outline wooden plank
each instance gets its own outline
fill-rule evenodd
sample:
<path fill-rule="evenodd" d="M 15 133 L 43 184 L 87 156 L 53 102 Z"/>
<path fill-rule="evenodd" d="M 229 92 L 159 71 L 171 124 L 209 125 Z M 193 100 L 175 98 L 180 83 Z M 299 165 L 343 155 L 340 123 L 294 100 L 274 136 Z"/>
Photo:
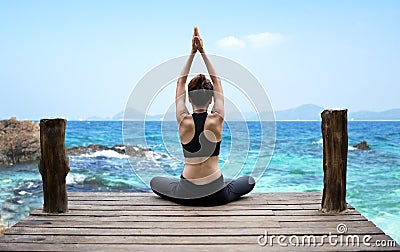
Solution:
<path fill-rule="evenodd" d="M 69 204 L 84 205 L 133 205 L 131 206 L 138 205 L 164 205 L 169 206 L 178 205 L 178 204 L 165 200 L 158 198 L 151 199 L 147 198 L 140 199 L 140 201 L 137 197 L 132 200 L 119 199 L 115 198 L 114 200 L 105 200 L 100 198 L 96 199 L 86 200 L 82 199 L 72 200 L 69 201 Z M 292 201 L 282 201 L 262 200 L 258 200 L 242 199 L 244 200 L 235 201 L 228 204 L 225 206 L 237 206 L 244 205 L 242 206 L 255 205 L 320 205 L 320 199 L 316 200 Z"/>
<path fill-rule="evenodd" d="M 324 213 L 320 212 L 317 210 L 273 210 L 273 212 L 275 215 L 282 216 L 287 215 L 291 216 L 296 215 L 308 215 L 323 216 L 327 216 L 332 215 L 330 216 L 345 215 L 362 215 L 356 210 L 351 210 L 349 209 L 345 211 L 347 212 L 339 213 Z"/>
<path fill-rule="evenodd" d="M 360 215 L 345 215 L 311 216 L 199 216 L 195 217 L 189 216 L 152 216 L 151 219 L 146 216 L 88 216 L 84 215 L 80 216 L 51 215 L 45 216 L 33 216 L 31 215 L 24 220 L 51 221 L 80 222 L 89 222 L 101 220 L 105 222 L 120 221 L 138 221 L 143 222 L 147 221 L 168 222 L 184 222 L 188 221 L 209 222 L 215 222 L 236 221 L 240 222 L 253 221 L 263 222 L 274 221 L 307 222 L 313 221 L 328 222 L 334 222 L 367 221 L 367 219 Z"/>
<path fill-rule="evenodd" d="M 173 206 L 178 204 L 159 198 L 144 198 L 140 199 L 137 197 L 133 198 L 127 198 L 126 200 L 118 198 L 116 198 L 113 200 L 105 200 L 100 198 L 96 199 L 86 200 L 81 199 L 77 200 L 70 200 L 68 204 L 87 205 L 129 205 L 133 206 L 140 205 L 148 205 Z M 295 200 L 291 201 L 278 201 L 262 200 L 264 199 L 257 200 L 243 199 L 238 201 L 232 202 L 225 206 L 237 206 L 244 205 L 242 206 L 255 205 L 320 205 L 320 200 L 309 200 L 299 201 Z"/>
<path fill-rule="evenodd" d="M 88 211 L 84 210 L 71 210 L 66 213 L 58 214 L 61 216 L 75 215 L 110 216 L 129 216 L 133 215 L 152 216 L 226 216 L 230 215 L 235 216 L 264 216 L 273 215 L 272 210 L 248 210 L 244 211 L 236 210 L 228 211 L 206 210 L 187 210 L 155 211 L 143 211 L 137 210 L 131 209 L 133 210 L 112 210 L 106 211 L 98 210 L 100 211 L 92 210 Z M 43 215 L 41 216 L 54 215 L 50 214 L 44 213 L 40 210 L 34 210 L 30 215 Z M 306 209 L 301 211 L 307 211 Z"/>
<path fill-rule="evenodd" d="M 291 201 L 297 201 L 299 202 L 307 200 L 311 200 L 315 201 L 317 200 L 321 200 L 321 195 L 314 195 L 310 196 L 301 194 L 302 195 L 290 195 L 286 196 L 270 194 L 269 195 L 263 194 L 250 194 L 240 198 L 239 200 L 231 203 L 234 203 L 246 200 L 247 201 L 257 201 L 255 202 L 264 201 L 278 201 L 282 200 Z M 72 201 L 75 200 L 83 200 L 94 201 L 97 199 L 101 199 L 110 201 L 121 200 L 132 200 L 155 199 L 162 201 L 167 201 L 163 199 L 154 194 L 150 195 L 134 196 L 129 196 L 129 194 L 117 196 L 118 195 L 107 195 L 101 196 L 97 194 L 94 195 L 91 193 L 85 196 L 68 196 L 68 199 Z"/>
<path fill-rule="evenodd" d="M 289 205 L 293 204 L 297 205 L 304 204 L 320 204 L 321 200 L 321 196 L 313 197 L 298 197 L 290 196 L 286 198 L 274 196 L 267 196 L 260 194 L 262 195 L 251 195 L 243 197 L 239 200 L 234 202 L 229 203 L 228 205 L 256 204 L 285 204 Z M 72 202 L 76 201 L 87 202 L 94 202 L 99 200 L 109 202 L 116 201 L 123 202 L 132 203 L 159 204 L 174 205 L 175 203 L 162 199 L 156 195 L 144 196 L 139 196 L 131 197 L 127 195 L 122 197 L 110 196 L 103 196 L 105 197 L 97 196 L 93 196 L 89 195 L 85 197 L 79 197 L 69 196 L 69 201 Z"/>
<path fill-rule="evenodd" d="M 338 222 L 333 222 L 317 221 L 297 222 L 279 221 L 280 226 L 283 228 L 288 228 L 299 227 L 297 228 L 304 227 L 313 227 L 317 228 L 324 227 L 332 227 L 336 228 L 339 224 L 345 224 L 347 227 L 349 229 L 361 227 L 376 227 L 376 226 L 373 222 L 367 221 L 358 221 Z"/>
<path fill-rule="evenodd" d="M 189 228 L 195 229 L 196 228 L 200 229 L 209 228 L 228 228 L 259 227 L 268 228 L 273 227 L 277 228 L 281 226 L 278 221 L 270 221 L 266 222 L 254 221 L 241 221 L 243 222 L 235 221 L 215 222 L 188 221 L 186 222 L 161 222 L 151 221 L 139 222 L 135 221 L 131 222 L 123 221 L 125 222 L 117 221 L 108 221 L 76 222 L 68 223 L 64 221 L 33 221 L 25 220 L 20 222 L 13 226 L 18 228 L 22 227 L 45 228 L 62 228 L 67 226 L 69 228 L 98 228 L 105 227 L 110 229 L 121 228 L 135 228 L 146 229 L 151 228 L 174 229 L 178 228 L 182 229 Z"/>
<path fill-rule="evenodd" d="M 100 228 L 105 227 L 110 229 L 115 228 L 138 228 L 142 229 L 151 228 L 176 229 L 191 228 L 243 228 L 258 227 L 269 228 L 273 227 L 292 228 L 298 228 L 302 227 L 307 228 L 314 228 L 327 227 L 336 228 L 339 223 L 333 222 L 292 222 L 270 221 L 266 222 L 254 221 L 246 221 L 240 222 L 236 221 L 214 222 L 202 222 L 198 221 L 186 222 L 164 222 L 146 221 L 142 222 L 114 221 L 113 222 L 107 221 L 78 222 L 68 223 L 64 221 L 32 221 L 26 220 L 20 222 L 13 226 L 19 228 L 23 227 L 52 228 L 62 228 L 66 227 L 71 228 Z M 353 229 L 361 227 L 376 227 L 371 221 L 353 221 L 345 223 L 348 229 Z"/>
<path fill-rule="evenodd" d="M 117 197 L 111 198 L 85 198 L 81 197 L 77 198 L 70 198 L 70 204 L 83 205 L 169 205 L 173 206 L 178 204 L 156 197 L 150 196 L 152 197 L 143 197 L 121 198 Z M 242 199 L 231 203 L 224 206 L 249 205 L 307 205 L 320 205 L 321 198 L 313 199 L 304 199 L 300 200 L 296 199 L 292 200 L 287 199 L 285 200 L 265 200 L 261 198 L 256 198 L 246 197 Z M 349 204 L 347 205 L 351 208 L 354 208 Z"/>
<path fill-rule="evenodd" d="M 334 246 L 314 247 L 283 247 L 278 245 L 270 247 L 263 247 L 257 244 L 244 244 L 239 246 L 235 244 L 226 244 L 198 245 L 194 244 L 186 245 L 151 245 L 151 246 L 144 244 L 107 244 L 107 247 L 103 244 L 58 244 L 55 246 L 52 244 L 30 243 L 4 243 L 0 250 L 7 251 L 11 251 L 17 249 L 21 251 L 85 251 L 157 251 L 170 252 L 185 251 L 189 252 L 196 251 L 237 251 L 241 252 L 256 251 L 293 251 L 294 249 L 297 251 L 336 251 L 340 250 L 353 251 L 398 251 L 399 247 L 393 248 L 384 248 L 365 246 L 361 245 L 356 247 L 346 247 L 346 248 Z"/>
<path fill-rule="evenodd" d="M 66 216 L 53 215 L 33 216 L 31 215 L 24 220 L 47 221 L 54 221 L 77 222 L 88 222 L 100 220 L 105 222 L 120 221 L 137 221 L 144 222 L 148 221 L 165 222 L 189 222 L 193 221 L 202 222 L 216 222 L 235 221 L 239 222 L 254 221 L 264 222 L 273 221 L 277 221 L 276 216 L 153 216 L 150 218 L 147 216 L 134 216 L 136 215 L 128 216 L 86 216 L 88 215 Z"/>
<path fill-rule="evenodd" d="M 107 236 L 103 235 L 95 236 L 90 236 L 72 235 L 68 236 L 52 235 L 7 235 L 1 238 L 1 241 L 5 243 L 21 242 L 26 243 L 32 243 L 39 242 L 43 244 L 57 244 L 80 243 L 113 244 L 111 243 L 132 244 L 228 244 L 257 244 L 258 236 L 250 236 L 246 235 L 242 236 L 185 236 L 185 240 L 180 236 L 160 236 L 156 237 L 152 236 L 127 236 L 123 235 L 117 236 Z M 389 236 L 380 234 L 373 236 L 369 242 L 373 243 L 378 240 L 383 240 L 387 241 L 392 240 Z M 318 243 L 328 244 L 330 241 L 322 236 L 315 235 L 315 242 Z M 305 236 L 298 236 L 300 241 L 307 241 Z M 273 244 L 278 244 L 277 239 L 272 239 Z"/>
<path fill-rule="evenodd" d="M 125 235 L 154 235 L 159 236 L 163 235 L 188 236 L 196 236 L 231 235 L 260 235 L 265 232 L 266 228 L 252 228 L 243 227 L 239 228 L 217 228 L 199 229 L 195 228 L 173 229 L 166 229 L 156 228 L 152 229 L 128 228 L 120 228 L 116 231 Z M 41 234 L 56 235 L 54 234 L 63 235 L 115 235 L 115 230 L 106 227 L 86 228 L 76 228 L 72 227 L 54 228 L 28 227 L 15 227 L 7 230 L 6 234 Z M 317 228 L 309 227 L 302 227 L 300 228 L 268 228 L 268 234 L 280 235 L 322 235 L 332 233 L 337 233 L 336 227 L 321 227 Z M 356 229 L 349 229 L 347 234 L 384 234 L 381 229 L 375 227 L 371 227 L 359 227 Z"/>
<path fill-rule="evenodd" d="M 342 214 L 328 213 L 322 213 L 316 210 L 249 210 L 244 211 L 236 210 L 229 211 L 207 210 L 182 210 L 158 211 L 154 211 L 126 210 L 115 210 L 103 211 L 101 210 L 97 211 L 93 209 L 88 211 L 86 210 L 72 210 L 66 213 L 59 214 L 63 216 L 76 215 L 105 216 L 129 216 L 133 215 L 156 216 L 208 216 L 212 215 L 219 216 L 226 216 L 230 215 L 239 216 L 269 216 L 273 215 L 282 216 L 300 216 L 305 215 L 319 216 L 323 216 L 350 215 L 360 215 L 359 211 L 353 210 Z M 34 210 L 30 215 L 43 215 L 41 216 L 54 215 L 45 213 L 39 210 Z"/>
<path fill-rule="evenodd" d="M 104 198 L 117 197 L 147 197 L 151 196 L 158 197 L 154 193 L 150 192 L 68 192 L 68 197 L 82 197 L 86 198 L 91 197 L 100 197 Z M 243 197 L 269 198 L 273 197 L 281 199 L 292 198 L 290 197 L 299 198 L 303 198 L 322 197 L 322 193 L 320 192 L 274 192 L 272 193 L 252 193 Z"/>
<path fill-rule="evenodd" d="M 69 210 L 96 211 L 114 211 L 115 209 L 122 210 L 148 211 L 151 210 L 165 211 L 174 210 L 197 211 L 207 211 L 211 210 L 220 211 L 245 210 L 301 210 L 305 209 L 314 210 L 318 210 L 319 204 L 311 205 L 247 205 L 231 205 L 203 207 L 194 207 L 178 205 L 162 206 L 153 206 L 143 205 L 133 206 L 128 204 L 122 205 L 107 205 L 101 204 L 85 205 L 81 205 L 70 203 L 69 206 Z M 37 210 L 41 211 L 44 208 L 40 207 Z"/>

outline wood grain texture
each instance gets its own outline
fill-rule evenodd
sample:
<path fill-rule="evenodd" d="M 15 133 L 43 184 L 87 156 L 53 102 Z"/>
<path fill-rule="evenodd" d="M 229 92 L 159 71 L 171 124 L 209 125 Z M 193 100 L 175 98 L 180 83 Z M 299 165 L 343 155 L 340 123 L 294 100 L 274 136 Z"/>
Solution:
<path fill-rule="evenodd" d="M 347 163 L 348 143 L 347 120 L 347 109 L 342 110 L 324 110 L 321 114 L 322 119 L 321 126 L 323 142 L 323 159 L 324 185 L 321 206 L 321 211 L 326 212 L 339 212 L 347 209 L 346 198 L 346 183 Z"/>
<path fill-rule="evenodd" d="M 41 157 L 38 166 L 42 178 L 43 186 L 43 194 L 44 200 L 43 211 L 51 213 L 62 213 L 68 211 L 68 200 L 66 190 L 66 177 L 70 169 L 69 164 L 68 157 L 66 153 L 65 140 L 66 119 L 42 119 L 40 122 L 40 135 Z"/>
<path fill-rule="evenodd" d="M 321 213 L 318 209 L 319 205 L 316 201 L 321 201 L 321 193 L 275 193 L 251 194 L 243 199 L 223 206 L 203 207 L 183 206 L 160 199 L 151 194 L 123 193 L 93 193 L 69 193 L 69 212 L 59 214 L 43 213 L 41 207 L 9 229 L 4 236 L 0 238 L 0 251 L 7 251 L 172 251 L 286 251 L 366 251 L 399 250 L 400 247 L 380 247 L 361 244 L 357 246 L 332 246 L 324 236 L 330 233 L 337 234 L 337 225 L 342 223 L 347 225 L 346 235 L 371 236 L 369 241 L 372 245 L 377 241 L 388 241 L 393 240 L 352 207 L 341 213 Z M 283 246 L 275 239 L 265 246 L 260 246 L 257 239 L 266 232 L 271 236 L 295 236 L 300 240 L 307 240 L 311 234 L 318 246 L 299 245 L 295 248 L 291 245 Z"/>

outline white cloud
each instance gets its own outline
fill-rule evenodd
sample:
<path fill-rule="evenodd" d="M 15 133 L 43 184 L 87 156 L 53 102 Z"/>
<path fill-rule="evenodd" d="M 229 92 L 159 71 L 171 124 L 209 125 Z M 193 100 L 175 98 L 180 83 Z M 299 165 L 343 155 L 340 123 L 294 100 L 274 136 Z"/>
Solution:
<path fill-rule="evenodd" d="M 223 38 L 217 42 L 218 45 L 223 48 L 233 49 L 238 48 L 242 48 L 246 46 L 245 42 L 244 41 L 233 36 L 231 36 Z"/>
<path fill-rule="evenodd" d="M 270 46 L 277 44 L 283 41 L 284 38 L 282 34 L 276 33 L 263 32 L 263 33 L 254 34 L 248 35 L 245 37 L 247 41 L 251 44 L 252 47 L 257 48 L 263 47 Z"/>
<path fill-rule="evenodd" d="M 282 34 L 278 33 L 262 32 L 264 33 L 252 34 L 248 35 L 241 37 L 243 38 L 238 38 L 234 36 L 231 36 L 220 39 L 217 43 L 220 47 L 227 49 L 238 49 L 243 48 L 247 46 L 249 46 L 253 48 L 259 48 L 271 46 L 281 43 L 284 39 L 284 37 Z"/>

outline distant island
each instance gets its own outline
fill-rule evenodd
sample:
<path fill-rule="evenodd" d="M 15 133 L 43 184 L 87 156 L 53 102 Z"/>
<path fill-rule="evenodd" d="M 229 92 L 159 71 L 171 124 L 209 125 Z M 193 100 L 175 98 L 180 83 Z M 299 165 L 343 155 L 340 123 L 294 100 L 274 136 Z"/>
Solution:
<path fill-rule="evenodd" d="M 284 110 L 279 110 L 275 111 L 275 121 L 321 121 L 321 113 L 324 109 L 323 107 L 313 104 L 305 104 L 297 107 Z M 137 110 L 131 108 L 126 111 L 121 111 L 113 116 L 107 117 L 92 116 L 85 118 L 66 118 L 70 121 L 123 121 L 126 112 L 131 120 L 141 120 L 144 118 L 148 121 L 175 121 L 175 115 L 170 113 L 163 115 L 163 114 L 147 115 L 145 118 L 143 113 Z M 400 108 L 397 109 L 391 109 L 379 112 L 371 111 L 348 111 L 348 121 L 400 121 Z M 243 114 L 237 113 L 231 113 L 227 112 L 225 118 L 228 121 L 243 120 L 243 118 L 249 121 L 257 121 L 259 117 L 255 112 L 243 112 Z M 265 111 L 261 111 L 260 114 L 265 113 Z M 41 118 L 36 118 L 32 120 L 38 120 Z M 2 119 L 8 119 L 7 117 Z"/>
<path fill-rule="evenodd" d="M 285 120 L 313 120 L 320 121 L 321 119 L 320 114 L 325 108 L 312 104 L 306 104 L 292 109 L 276 111 L 275 114 L 276 120 L 280 121 Z M 390 121 L 391 120 L 396 121 L 400 120 L 400 109 L 389 109 L 391 110 L 380 111 L 382 112 L 366 111 L 356 111 L 354 112 L 350 110 L 348 112 L 348 121 L 367 121 L 382 120 L 386 120 Z"/>
<path fill-rule="evenodd" d="M 275 111 L 275 119 L 278 121 L 320 121 L 321 117 L 320 115 L 324 108 L 320 106 L 312 104 L 305 104 L 303 105 L 289 109 Z M 380 111 L 382 112 L 368 111 L 348 111 L 348 121 L 372 121 L 377 120 L 400 121 L 400 109 L 389 109 L 391 110 Z M 110 118 L 98 118 L 96 117 L 88 118 L 88 120 L 116 120 L 116 121 L 124 119 L 124 111 L 122 111 Z M 243 115 L 247 120 L 257 120 L 258 116 L 254 113 L 244 112 Z M 157 115 L 148 115 L 146 119 L 151 121 L 152 120 L 156 121 L 161 120 L 164 116 L 161 114 Z M 137 118 L 141 118 L 144 116 L 140 112 L 130 110 L 130 114 L 134 115 L 133 119 Z M 174 115 L 166 115 L 166 120 L 174 120 Z"/>

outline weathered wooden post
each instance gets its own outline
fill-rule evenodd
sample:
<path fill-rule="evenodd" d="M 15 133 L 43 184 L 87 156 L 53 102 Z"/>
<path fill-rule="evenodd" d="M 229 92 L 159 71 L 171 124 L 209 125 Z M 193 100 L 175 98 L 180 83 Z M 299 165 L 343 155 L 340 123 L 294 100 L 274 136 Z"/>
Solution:
<path fill-rule="evenodd" d="M 65 146 L 65 139 L 66 119 L 42 119 L 40 122 L 40 135 L 41 157 L 38 167 L 42 177 L 43 186 L 44 202 L 43 211 L 50 213 L 60 213 L 68 211 L 68 202 L 66 190 L 66 177 L 70 169 Z"/>
<path fill-rule="evenodd" d="M 324 186 L 321 205 L 321 212 L 340 212 L 347 209 L 346 198 L 346 182 L 347 162 L 348 144 L 347 121 L 347 109 L 341 110 L 325 110 L 321 113 L 322 121 L 321 126 L 323 141 L 323 160 L 324 182 Z"/>

